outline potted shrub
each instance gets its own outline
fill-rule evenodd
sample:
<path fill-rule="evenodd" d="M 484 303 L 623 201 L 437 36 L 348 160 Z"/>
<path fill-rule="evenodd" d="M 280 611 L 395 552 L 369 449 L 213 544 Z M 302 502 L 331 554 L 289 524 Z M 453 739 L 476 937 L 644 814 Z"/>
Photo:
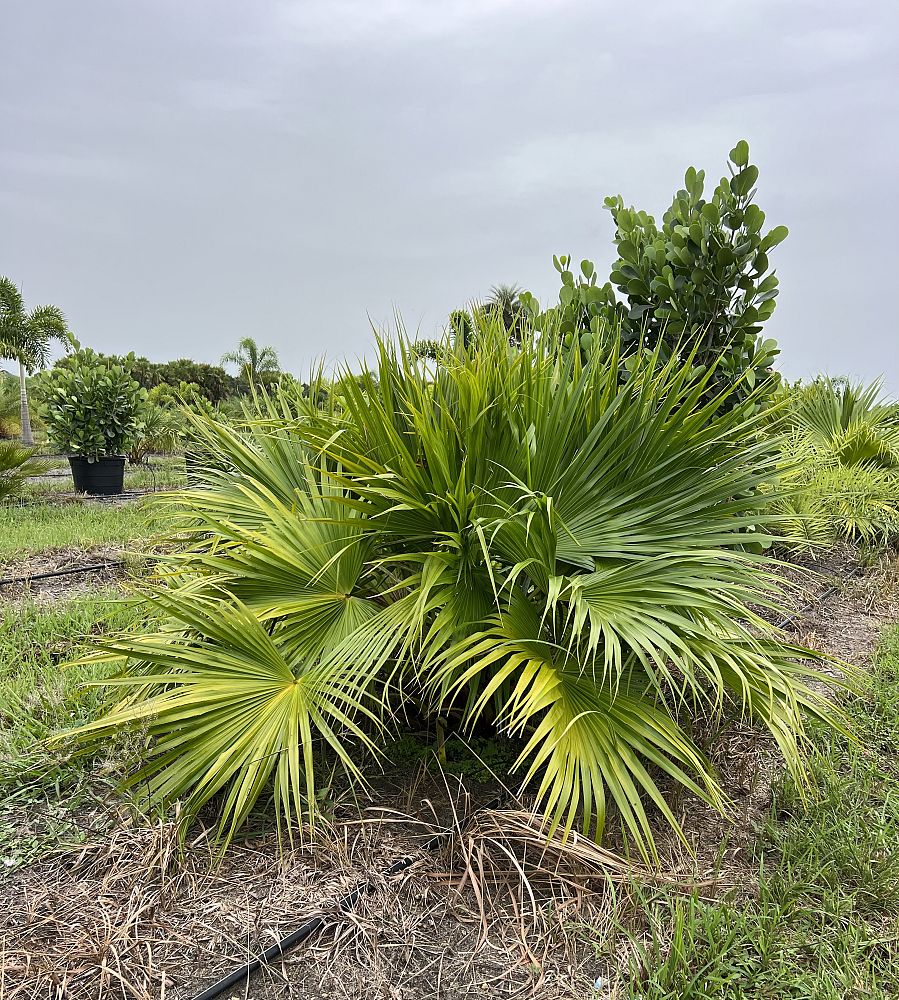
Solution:
<path fill-rule="evenodd" d="M 123 492 L 125 455 L 142 435 L 146 393 L 123 366 L 101 356 L 89 349 L 80 349 L 60 364 L 40 376 L 41 415 L 46 425 L 51 443 L 69 458 L 76 490 L 93 495 L 112 495 Z"/>

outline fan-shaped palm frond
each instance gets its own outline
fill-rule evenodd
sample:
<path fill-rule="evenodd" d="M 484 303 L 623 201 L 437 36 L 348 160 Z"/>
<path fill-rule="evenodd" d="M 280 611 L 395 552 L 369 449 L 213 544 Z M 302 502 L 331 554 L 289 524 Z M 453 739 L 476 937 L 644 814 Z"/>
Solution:
<path fill-rule="evenodd" d="M 800 774 L 805 714 L 836 720 L 835 710 L 808 684 L 810 651 L 784 643 L 752 607 L 778 608 L 781 594 L 769 560 L 747 552 L 747 530 L 764 541 L 768 502 L 778 499 L 779 443 L 763 436 L 752 392 L 747 407 L 723 407 L 693 371 L 655 355 L 640 356 L 622 385 L 614 337 L 598 338 L 586 365 L 577 351 L 560 358 L 547 337 L 510 352 L 506 330 L 496 317 L 484 316 L 473 344 L 446 343 L 441 364 L 430 372 L 407 343 L 379 342 L 376 369 L 338 380 L 329 410 L 269 409 L 242 432 L 195 417 L 212 458 L 199 473 L 199 488 L 167 499 L 183 549 L 171 557 L 170 580 L 150 595 L 168 622 L 151 634 L 104 642 L 103 650 L 128 664 L 120 680 L 131 692 L 108 717 L 80 734 L 89 741 L 125 725 L 147 724 L 159 743 L 141 774 L 160 801 L 186 796 L 187 818 L 218 790 L 225 796 L 223 833 L 229 837 L 258 795 L 270 787 L 287 818 L 314 809 L 316 747 L 322 746 L 358 778 L 363 754 L 374 752 L 379 727 L 409 698 L 421 708 L 524 737 L 521 776 L 532 781 L 553 827 L 601 830 L 612 805 L 640 850 L 652 853 L 653 810 L 677 827 L 664 790 L 672 780 L 716 807 L 723 803 L 714 772 L 681 720 L 741 711 L 771 729 L 793 771 Z"/>
<path fill-rule="evenodd" d="M 794 437 L 788 450 L 792 457 L 802 456 L 802 461 L 785 477 L 791 488 L 788 493 L 774 502 L 773 509 L 782 517 L 782 528 L 796 547 L 815 547 L 841 540 L 862 540 L 871 544 L 886 544 L 899 536 L 899 470 L 869 462 L 845 465 L 832 453 L 812 447 L 802 437 Z"/>
<path fill-rule="evenodd" d="M 785 529 L 802 544 L 818 544 L 854 538 L 883 543 L 899 535 L 899 405 L 883 399 L 880 381 L 867 386 L 823 378 L 795 391 L 796 398 L 784 407 L 784 422 L 792 429 L 785 452 L 790 493 L 774 506 L 783 515 Z"/>
<path fill-rule="evenodd" d="M 789 411 L 795 425 L 816 448 L 831 452 L 844 466 L 867 464 L 891 467 L 899 465 L 899 406 L 882 399 L 882 383 L 878 380 L 866 386 L 860 383 L 837 383 L 826 376 L 802 390 L 796 403 Z"/>
<path fill-rule="evenodd" d="M 33 476 L 38 476 L 50 469 L 49 464 L 33 457 L 34 453 L 33 449 L 21 446 L 17 441 L 0 440 L 0 500 L 7 500 L 19 493 L 26 481 Z"/>

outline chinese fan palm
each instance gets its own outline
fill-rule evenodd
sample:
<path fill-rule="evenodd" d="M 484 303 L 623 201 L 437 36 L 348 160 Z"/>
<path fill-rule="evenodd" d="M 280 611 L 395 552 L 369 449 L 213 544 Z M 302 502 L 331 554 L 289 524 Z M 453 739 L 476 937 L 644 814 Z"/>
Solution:
<path fill-rule="evenodd" d="M 100 655 L 127 661 L 114 683 L 124 696 L 106 717 L 79 732 L 88 743 L 126 726 L 144 726 L 154 739 L 147 763 L 134 778 L 161 802 L 183 799 L 187 818 L 219 792 L 224 836 L 230 838 L 260 794 L 271 795 L 287 822 L 313 817 L 317 768 L 335 760 L 357 779 L 377 750 L 381 728 L 395 725 L 404 703 L 523 738 L 520 775 L 532 782 L 552 827 L 577 825 L 600 836 L 610 806 L 641 852 L 652 853 L 651 811 L 678 825 L 663 792 L 673 781 L 716 807 L 725 805 L 712 768 L 687 731 L 691 720 L 742 711 L 770 729 L 791 768 L 801 773 L 804 714 L 828 715 L 827 703 L 809 687 L 809 651 L 787 644 L 758 617 L 758 608 L 776 608 L 779 591 L 769 562 L 747 551 L 747 530 L 762 538 L 779 451 L 741 407 L 726 411 L 686 369 L 644 356 L 623 385 L 613 338 L 598 338 L 586 365 L 576 351 L 561 359 L 537 340 L 511 351 L 503 326 L 488 317 L 474 347 L 446 346 L 444 365 L 430 369 L 403 343 L 380 342 L 375 370 L 339 380 L 328 413 L 312 408 L 292 419 L 273 402 L 248 435 L 207 422 L 199 428 L 213 457 L 201 487 L 169 500 L 184 547 L 172 560 L 171 573 L 148 595 L 163 620 L 152 634 L 102 641 Z"/>
<path fill-rule="evenodd" d="M 832 456 L 846 467 L 861 465 L 883 468 L 899 467 L 899 405 L 882 399 L 882 383 L 878 380 L 868 385 L 836 382 L 825 376 L 799 392 L 797 401 L 786 416 L 815 449 Z"/>
<path fill-rule="evenodd" d="M 825 377 L 797 390 L 784 415 L 791 434 L 785 446 L 787 480 L 792 488 L 788 496 L 774 503 L 775 509 L 784 515 L 783 525 L 794 539 L 793 544 L 827 544 L 842 539 L 861 539 L 867 542 L 885 543 L 899 536 L 899 405 L 883 399 L 880 381 L 867 385 L 838 382 Z"/>

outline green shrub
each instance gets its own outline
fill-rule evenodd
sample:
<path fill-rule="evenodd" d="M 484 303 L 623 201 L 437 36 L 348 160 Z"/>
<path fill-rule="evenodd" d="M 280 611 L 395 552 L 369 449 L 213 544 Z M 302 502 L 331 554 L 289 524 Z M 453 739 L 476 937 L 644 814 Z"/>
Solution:
<path fill-rule="evenodd" d="M 83 457 L 91 461 L 107 456 L 124 454 L 138 441 L 142 432 L 146 398 L 146 393 L 122 366 L 100 356 L 89 349 L 81 349 L 65 359 L 66 363 L 41 374 L 39 383 L 41 399 L 40 412 L 53 445 L 62 452 Z"/>
<path fill-rule="evenodd" d="M 792 465 L 805 443 L 794 438 L 790 456 L 792 470 L 783 481 L 789 492 L 774 502 L 773 509 L 783 516 L 782 529 L 790 546 L 825 545 L 840 541 L 861 540 L 868 543 L 882 545 L 899 536 L 899 471 L 864 464 L 844 466 L 832 456 L 807 448 L 801 465 Z"/>
<path fill-rule="evenodd" d="M 899 411 L 896 404 L 883 399 L 878 381 L 868 386 L 820 377 L 809 385 L 789 389 L 774 430 L 786 429 L 785 463 L 787 470 L 783 480 L 789 491 L 775 501 L 775 509 L 784 516 L 783 531 L 798 543 L 825 544 L 842 539 L 884 544 L 899 536 Z"/>
<path fill-rule="evenodd" d="M 130 464 L 143 464 L 148 454 L 155 453 L 169 454 L 175 450 L 181 439 L 181 428 L 183 424 L 177 413 L 165 407 L 147 402 L 143 408 L 140 435 L 135 438 L 128 451 L 128 459 Z"/>
<path fill-rule="evenodd" d="M 180 359 L 164 363 L 155 363 L 132 352 L 126 355 L 105 355 L 101 353 L 97 357 L 124 368 L 146 390 L 163 387 L 177 392 L 180 385 L 187 383 L 196 386 L 199 392 L 213 402 L 218 402 L 229 397 L 240 390 L 239 380 L 231 376 L 222 367 L 186 359 Z M 66 366 L 66 359 L 61 359 L 56 366 Z"/>
<path fill-rule="evenodd" d="M 779 281 L 769 267 L 768 253 L 788 236 L 786 227 L 780 225 L 762 234 L 766 214 L 754 203 L 759 168 L 749 163 L 749 145 L 742 140 L 731 150 L 728 165 L 730 177 L 723 177 L 709 198 L 704 197 L 705 171 L 690 167 L 660 226 L 647 212 L 626 206 L 621 196 L 606 198 L 605 205 L 614 218 L 617 258 L 608 282 L 600 286 L 594 263 L 583 260 L 578 275 L 572 270 L 570 257 L 553 257 L 562 281 L 558 305 L 541 317 L 536 299 L 526 292 L 519 299 L 539 326 L 557 322 L 565 344 L 588 349 L 594 335 L 618 325 L 625 345 L 657 347 L 663 360 L 678 355 L 701 369 L 715 366 L 707 388 L 713 393 L 728 385 L 737 387 L 726 396 L 732 406 L 749 393 L 757 401 L 756 382 L 767 382 L 773 388 L 771 365 L 779 352 L 775 341 L 758 336 L 775 307 Z"/>
<path fill-rule="evenodd" d="M 166 583 L 149 591 L 148 600 L 170 623 L 148 635 L 99 641 L 99 655 L 129 663 L 116 688 L 132 694 L 79 736 L 87 745 L 127 726 L 147 726 L 155 740 L 145 765 L 133 778 L 159 805 L 179 798 L 186 821 L 219 792 L 223 836 L 230 839 L 259 796 L 272 790 L 278 816 L 314 818 L 316 778 L 325 750 L 356 780 L 407 702 L 475 728 L 524 739 L 517 769 L 533 785 L 552 825 L 601 833 L 610 807 L 641 850 L 653 851 L 649 810 L 678 827 L 662 788 L 672 781 L 719 808 L 724 803 L 714 772 L 680 720 L 714 718 L 727 709 L 748 713 L 770 729 L 798 781 L 802 772 L 803 714 L 832 718 L 829 702 L 808 685 L 810 651 L 786 643 L 751 608 L 779 606 L 770 561 L 745 550 L 750 525 L 764 538 L 766 500 L 759 488 L 776 476 L 777 444 L 758 433 L 761 419 L 702 400 L 711 380 L 657 354 L 640 354 L 627 384 L 618 383 L 619 350 L 591 346 L 585 366 L 575 351 L 561 358 L 545 337 L 510 349 L 507 330 L 493 318 L 466 349 L 459 340 L 432 373 L 405 344 L 379 343 L 377 370 L 339 378 L 326 411 L 309 402 L 299 419 L 289 415 L 303 399 L 271 400 L 257 426 L 246 433 L 197 417 L 193 420 L 215 460 L 203 469 L 201 487 L 171 500 L 177 537 L 191 536 Z"/>
<path fill-rule="evenodd" d="M 803 434 L 812 446 L 831 455 L 843 466 L 867 465 L 883 468 L 899 467 L 899 405 L 882 398 L 882 382 L 876 381 L 868 385 L 823 377 L 797 391 L 787 410 L 787 422 Z"/>

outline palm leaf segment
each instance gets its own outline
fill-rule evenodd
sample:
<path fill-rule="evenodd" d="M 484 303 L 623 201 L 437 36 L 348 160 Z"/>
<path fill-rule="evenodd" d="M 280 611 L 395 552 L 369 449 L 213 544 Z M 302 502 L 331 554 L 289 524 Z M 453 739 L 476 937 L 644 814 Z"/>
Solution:
<path fill-rule="evenodd" d="M 764 539 L 763 486 L 773 479 L 778 446 L 764 441 L 748 408 L 725 410 L 683 369 L 645 356 L 622 386 L 617 355 L 600 348 L 583 368 L 579 354 L 562 361 L 539 341 L 511 351 L 503 327 L 488 318 L 474 348 L 447 348 L 447 363 L 431 373 L 405 345 L 380 344 L 376 371 L 341 380 L 329 413 L 310 408 L 291 420 L 272 405 L 247 435 L 204 423 L 210 461 L 203 488 L 170 500 L 185 549 L 173 559 L 169 577 L 150 597 L 167 621 L 154 636 L 125 636 L 104 645 L 102 654 L 130 661 L 117 683 L 131 694 L 83 736 L 89 740 L 125 725 L 147 725 L 156 738 L 154 754 L 135 781 L 149 781 L 159 801 L 186 796 L 189 816 L 219 790 L 224 793 L 225 836 L 230 836 L 263 790 L 271 787 L 282 814 L 310 815 L 322 749 L 358 778 L 360 752 L 374 752 L 384 714 L 407 698 L 525 738 L 520 770 L 535 783 L 552 827 L 579 825 L 600 834 L 610 801 L 640 850 L 653 851 L 647 802 L 677 826 L 658 783 L 663 774 L 718 807 L 723 802 L 711 768 L 678 721 L 735 705 L 769 726 L 793 769 L 800 770 L 804 712 L 828 715 L 823 701 L 808 685 L 807 651 L 783 644 L 749 607 L 777 607 L 778 587 L 764 559 L 746 552 L 747 529 Z"/>

